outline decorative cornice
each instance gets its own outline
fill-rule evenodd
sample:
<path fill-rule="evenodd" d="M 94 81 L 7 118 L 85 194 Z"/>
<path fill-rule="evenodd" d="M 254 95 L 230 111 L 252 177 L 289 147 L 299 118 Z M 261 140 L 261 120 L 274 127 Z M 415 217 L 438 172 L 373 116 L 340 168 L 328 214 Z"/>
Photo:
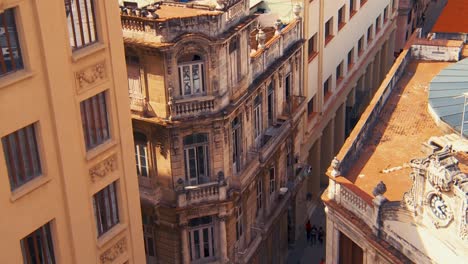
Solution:
<path fill-rule="evenodd" d="M 106 264 L 111 263 L 121 255 L 127 251 L 127 241 L 125 237 L 121 239 L 110 248 L 106 250 L 102 255 L 101 253 L 100 260 L 101 264 Z"/>
<path fill-rule="evenodd" d="M 107 79 L 105 62 L 103 61 L 88 67 L 82 70 L 75 73 L 75 77 L 77 82 L 77 91 L 79 92 L 84 89 L 95 85 L 106 79 Z"/>
<path fill-rule="evenodd" d="M 108 174 L 116 170 L 117 168 L 117 153 L 116 155 L 115 153 L 105 159 L 98 164 L 89 169 L 89 175 L 94 183 L 97 179 L 105 177 Z"/>

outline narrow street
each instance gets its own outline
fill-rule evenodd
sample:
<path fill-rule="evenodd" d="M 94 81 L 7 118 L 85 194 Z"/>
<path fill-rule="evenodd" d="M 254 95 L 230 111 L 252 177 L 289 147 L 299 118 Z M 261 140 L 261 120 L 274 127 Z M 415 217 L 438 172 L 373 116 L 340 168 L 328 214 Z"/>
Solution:
<path fill-rule="evenodd" d="M 303 232 L 300 236 L 295 245 L 293 249 L 290 249 L 287 264 L 319 264 L 322 258 L 325 258 L 325 242 L 326 234 L 324 234 L 323 243 L 320 243 L 317 239 L 314 244 L 307 242 L 305 226 L 302 227 Z M 320 226 L 326 231 L 326 225 L 324 207 L 322 201 L 317 201 L 318 205 L 314 211 L 310 220 L 312 226 L 315 226 L 318 230 Z"/>

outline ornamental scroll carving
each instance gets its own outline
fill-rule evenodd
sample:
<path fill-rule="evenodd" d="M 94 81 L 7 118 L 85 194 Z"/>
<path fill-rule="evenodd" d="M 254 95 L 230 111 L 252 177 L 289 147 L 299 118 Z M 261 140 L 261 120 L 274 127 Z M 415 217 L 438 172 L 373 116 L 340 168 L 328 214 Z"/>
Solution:
<path fill-rule="evenodd" d="M 117 168 L 117 156 L 118 155 L 114 154 L 112 155 L 93 167 L 89 170 L 89 173 L 93 182 L 95 182 L 97 179 L 105 177 L 108 174 L 116 170 Z"/>
<path fill-rule="evenodd" d="M 106 264 L 111 263 L 121 255 L 125 252 L 127 251 L 127 243 L 126 238 L 122 238 L 115 244 L 110 248 L 105 251 L 100 257 L 101 264 Z"/>
<path fill-rule="evenodd" d="M 98 63 L 76 73 L 77 87 L 78 91 L 89 87 L 92 86 L 97 83 L 106 79 L 106 76 L 105 61 Z"/>

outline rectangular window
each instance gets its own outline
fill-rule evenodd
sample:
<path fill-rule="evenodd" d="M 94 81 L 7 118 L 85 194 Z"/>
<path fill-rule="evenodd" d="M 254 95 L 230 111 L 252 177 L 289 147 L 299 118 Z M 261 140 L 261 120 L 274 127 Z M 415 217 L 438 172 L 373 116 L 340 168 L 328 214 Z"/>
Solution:
<path fill-rule="evenodd" d="M 336 82 L 338 83 L 343 77 L 343 66 L 344 62 L 342 60 L 341 63 L 337 66 L 336 71 Z"/>
<path fill-rule="evenodd" d="M 240 67 L 239 40 L 236 36 L 230 41 L 229 46 L 229 54 L 230 64 L 231 74 L 230 72 L 231 78 L 231 85 L 235 86 L 240 78 Z"/>
<path fill-rule="evenodd" d="M 181 92 L 182 95 L 190 95 L 201 94 L 205 92 L 205 89 L 203 81 L 204 71 L 204 66 L 203 62 L 199 62 L 195 63 L 187 63 L 179 64 L 178 69 L 179 67 L 179 73 Z"/>
<path fill-rule="evenodd" d="M 198 218 L 190 219 L 188 224 L 189 228 L 190 257 L 192 261 L 199 260 L 206 260 L 215 256 L 214 228 L 211 215 Z"/>
<path fill-rule="evenodd" d="M 20 241 L 23 258 L 23 263 L 28 263 L 55 264 L 54 248 L 53 243 L 52 236 L 49 223 L 47 223 L 30 234 Z"/>
<path fill-rule="evenodd" d="M 147 259 L 147 263 L 153 263 L 155 260 L 155 247 L 154 228 L 153 226 L 154 222 L 153 217 L 142 212 L 142 217 L 144 240 L 145 254 Z"/>
<path fill-rule="evenodd" d="M 16 26 L 15 15 L 15 8 L 9 8 L 0 13 L 0 76 L 17 71 L 23 69 L 23 64 L 20 46 L 19 44 L 18 33 Z"/>
<path fill-rule="evenodd" d="M 254 100 L 253 118 L 254 132 L 254 140 L 258 140 L 259 139 L 262 132 L 262 107 L 261 100 L 262 100 L 260 95 L 258 95 Z"/>
<path fill-rule="evenodd" d="M 388 18 L 388 6 L 386 6 L 384 10 L 383 16 L 384 22 L 386 22 Z"/>
<path fill-rule="evenodd" d="M 314 106 L 315 96 L 314 96 L 309 100 L 308 105 L 308 116 L 310 116 L 314 111 Z"/>
<path fill-rule="evenodd" d="M 137 175 L 145 177 L 149 177 L 148 163 L 148 159 L 147 146 L 145 143 L 141 142 L 135 142 L 135 153 L 136 161 Z"/>
<path fill-rule="evenodd" d="M 263 180 L 260 178 L 257 182 L 257 215 L 262 207 L 263 203 L 262 198 L 263 200 Z"/>
<path fill-rule="evenodd" d="M 186 183 L 188 185 L 196 185 L 204 183 L 209 182 L 209 155 L 208 148 L 209 150 L 208 134 L 202 133 L 197 133 L 199 134 L 194 134 L 184 137 L 183 141 L 184 145 L 184 159 L 185 163 Z"/>
<path fill-rule="evenodd" d="M 231 125 L 232 125 L 232 149 L 233 169 L 235 174 L 240 173 L 242 166 L 241 167 L 242 147 L 242 126 L 241 117 L 239 116 L 234 118 Z"/>
<path fill-rule="evenodd" d="M 4 154 L 6 161 L 7 170 L 10 182 L 10 187 L 12 191 L 29 181 L 41 175 L 42 173 L 35 128 L 35 124 L 31 124 L 8 135 L 2 138 L 2 142 Z"/>
<path fill-rule="evenodd" d="M 361 55 L 363 53 L 364 49 L 364 36 L 363 36 L 359 39 L 358 44 L 358 54 Z"/>
<path fill-rule="evenodd" d="M 275 168 L 273 167 L 269 169 L 269 184 L 270 194 L 274 193 L 276 190 L 276 185 Z"/>
<path fill-rule="evenodd" d="M 96 25 L 94 0 L 64 0 L 65 4 L 65 9 L 67 18 L 67 22 L 68 30 L 69 34 L 70 44 L 73 50 L 76 50 L 94 43 L 97 41 Z"/>
<path fill-rule="evenodd" d="M 269 127 L 273 125 L 274 115 L 275 100 L 274 97 L 274 90 L 273 81 L 269 84 L 268 89 L 267 103 L 268 127 Z"/>
<path fill-rule="evenodd" d="M 331 79 L 331 75 L 325 82 L 323 86 L 323 91 L 324 97 L 328 97 L 331 91 L 330 92 Z"/>
<path fill-rule="evenodd" d="M 333 17 L 326 22 L 325 27 L 325 44 L 327 44 L 333 37 Z"/>
<path fill-rule="evenodd" d="M 308 41 L 308 56 L 310 62 L 315 56 L 316 56 L 318 52 L 317 41 L 317 33 L 315 33 Z"/>
<path fill-rule="evenodd" d="M 349 5 L 349 9 L 350 19 L 356 12 L 356 7 L 355 2 L 356 4 L 355 0 L 350 0 Z"/>
<path fill-rule="evenodd" d="M 106 99 L 106 92 L 102 92 L 81 102 L 80 105 L 82 124 L 85 140 L 86 150 L 90 150 L 105 142 L 110 139 L 110 135 Z"/>
<path fill-rule="evenodd" d="M 381 27 L 381 15 L 380 15 L 376 18 L 375 25 L 376 29 L 376 33 L 378 33 Z"/>
<path fill-rule="evenodd" d="M 367 41 L 369 44 L 372 40 L 373 36 L 373 25 L 370 25 L 368 29 L 367 30 Z"/>
<path fill-rule="evenodd" d="M 338 11 L 338 30 L 339 30 L 346 24 L 345 21 L 345 12 L 346 8 L 344 4 Z"/>
<path fill-rule="evenodd" d="M 97 193 L 93 197 L 93 205 L 94 209 L 97 228 L 98 236 L 102 235 L 112 228 L 114 226 L 119 223 L 119 215 L 116 189 L 116 183 L 114 182 L 109 185 Z"/>
<path fill-rule="evenodd" d="M 348 67 L 348 72 L 349 70 L 352 66 L 354 63 L 354 48 L 352 48 L 348 53 L 347 57 Z"/>
<path fill-rule="evenodd" d="M 243 213 L 242 206 L 240 203 L 239 205 L 236 209 L 236 241 L 239 241 L 243 234 Z"/>

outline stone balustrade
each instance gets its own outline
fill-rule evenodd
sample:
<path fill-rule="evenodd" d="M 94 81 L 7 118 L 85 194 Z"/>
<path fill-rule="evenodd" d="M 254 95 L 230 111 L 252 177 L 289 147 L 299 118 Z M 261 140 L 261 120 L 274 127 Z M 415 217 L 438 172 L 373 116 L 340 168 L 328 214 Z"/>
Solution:
<path fill-rule="evenodd" d="M 145 104 L 145 97 L 141 94 L 131 94 L 129 95 L 130 101 L 130 107 L 132 111 L 141 112 L 145 111 L 144 110 Z"/>
<path fill-rule="evenodd" d="M 173 102 L 173 104 L 171 107 L 172 118 L 182 117 L 189 116 L 191 117 L 212 112 L 215 108 L 215 101 L 214 97 L 202 97 L 204 98 L 185 99 Z"/>
<path fill-rule="evenodd" d="M 251 68 L 253 79 L 257 77 L 262 73 L 269 68 L 269 66 L 279 58 L 284 55 L 287 50 L 295 43 L 300 40 L 301 40 L 302 20 L 296 19 L 291 22 L 286 27 L 282 29 L 280 34 L 273 37 L 265 43 L 265 48 L 258 49 L 255 53 L 251 54 Z"/>
<path fill-rule="evenodd" d="M 194 186 L 186 186 L 183 191 L 178 194 L 178 207 L 184 207 L 202 203 L 218 201 L 222 201 L 226 199 L 226 193 L 227 187 L 224 183 L 216 181 L 217 182 L 212 182 L 198 185 Z"/>

